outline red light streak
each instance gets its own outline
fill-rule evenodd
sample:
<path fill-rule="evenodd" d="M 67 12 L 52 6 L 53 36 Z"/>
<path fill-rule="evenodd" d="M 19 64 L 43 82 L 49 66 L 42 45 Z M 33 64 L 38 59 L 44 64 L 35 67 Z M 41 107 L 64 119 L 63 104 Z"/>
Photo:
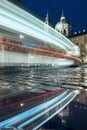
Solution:
<path fill-rule="evenodd" d="M 55 90 L 51 92 L 48 92 L 42 95 L 42 94 L 39 95 L 35 97 L 23 100 L 22 100 L 18 102 L 14 103 L 4 106 L 0 107 L 0 111 L 2 109 L 5 109 L 9 107 L 13 107 L 17 105 L 20 105 L 20 103 L 24 103 L 32 101 L 36 99 L 40 99 L 39 98 L 47 96 L 61 91 L 62 90 L 64 90 L 64 88 L 60 88 L 59 90 Z"/>
<path fill-rule="evenodd" d="M 53 51 L 40 48 L 31 47 L 27 46 L 24 46 L 25 50 L 26 49 L 36 50 L 40 52 L 44 52 L 49 54 L 53 54 L 54 56 L 51 57 L 55 57 L 56 54 L 56 57 L 61 58 L 63 58 L 71 60 L 76 60 L 80 62 L 82 61 L 77 57 L 65 54 L 62 52 L 63 53 L 57 52 L 55 52 Z M 22 44 L 21 43 L 17 43 L 15 42 L 14 44 L 12 40 L 12 42 L 10 41 L 4 41 L 3 43 L 8 45 L 20 47 L 21 50 Z M 48 54 L 48 56 L 49 56 L 49 55 Z"/>

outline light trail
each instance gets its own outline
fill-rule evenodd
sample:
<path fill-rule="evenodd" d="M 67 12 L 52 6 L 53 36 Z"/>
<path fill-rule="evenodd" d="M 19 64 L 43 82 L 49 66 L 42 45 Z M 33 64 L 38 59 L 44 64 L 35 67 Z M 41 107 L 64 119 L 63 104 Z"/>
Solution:
<path fill-rule="evenodd" d="M 18 102 L 7 105 L 3 106 L 0 107 L 0 111 L 1 110 L 11 107 L 15 107 L 16 105 L 20 105 L 20 103 L 26 103 L 34 100 L 37 99 L 37 100 L 42 97 L 45 97 L 52 94 L 58 93 L 62 90 L 64 90 L 64 88 L 60 88 L 60 89 L 52 91 L 53 92 L 46 92 L 45 94 L 41 94 L 35 97 L 26 99 L 24 100 L 22 100 Z"/>
<path fill-rule="evenodd" d="M 32 114 L 36 113 L 44 109 L 50 105 L 54 104 L 52 103 L 59 100 L 66 95 L 68 91 L 66 90 L 65 92 L 53 99 L 51 99 L 51 100 L 41 104 L 40 105 L 33 108 L 18 115 L 4 121 L 0 123 L 0 128 L 5 127 L 5 126 L 8 127 L 18 122 L 19 121 L 23 120 L 25 118 L 32 116 Z"/>
<path fill-rule="evenodd" d="M 74 99 L 77 95 L 77 90 L 75 94 L 65 105 L 62 106 L 64 107 L 60 107 L 62 108 L 56 111 L 50 116 L 45 120 L 35 127 L 33 130 L 36 130 L 44 124 L 51 119 L 61 111 Z"/>
<path fill-rule="evenodd" d="M 50 50 L 39 48 L 26 46 L 23 48 L 35 50 L 43 52 L 46 52 L 50 54 L 54 54 L 53 58 L 54 57 L 56 56 L 54 55 L 58 55 L 56 57 L 60 58 L 64 58 L 69 59 L 76 60 L 80 62 L 82 61 L 77 57 L 73 56 L 72 56 L 65 54 L 57 52 L 52 51 Z M 8 45 L 20 47 L 20 50 L 22 46 L 20 45 L 22 44 L 16 43 L 11 43 L 7 41 L 3 41 L 5 42 L 3 43 Z M 42 53 L 42 55 L 43 55 L 43 54 Z M 51 55 L 51 57 L 52 57 L 52 56 Z"/>
<path fill-rule="evenodd" d="M 46 24 L 36 18 L 22 9 L 13 4 L 6 0 L 1 0 L 0 3 L 0 27 L 5 30 L 9 30 L 10 32 L 14 32 L 18 34 L 22 34 L 25 36 L 35 38 L 44 43 L 50 45 L 56 45 L 57 48 L 62 50 L 63 53 L 66 52 L 66 54 L 63 54 L 40 48 L 37 48 L 33 47 L 33 49 L 38 51 L 45 52 L 47 53 L 56 55 L 64 58 L 76 60 L 80 61 L 80 59 L 74 56 L 80 56 L 80 54 L 79 50 L 74 44 L 61 34 L 60 34 L 55 30 L 48 26 L 48 33 L 44 28 Z M 26 125 L 38 119 L 38 118 L 42 116 L 49 111 L 50 111 L 59 105 L 65 102 L 66 103 L 62 105 L 60 109 L 61 111 L 76 95 L 76 90 L 72 91 L 67 90 L 60 95 L 51 100 L 41 104 L 31 109 L 21 113 L 4 121 L 0 123 L 0 128 L 8 128 L 12 126 L 16 126 L 14 125 L 24 120 L 25 120 L 25 122 L 19 125 L 18 128 L 21 129 Z M 23 100 L 22 99 L 22 103 L 32 101 L 32 100 L 39 99 L 48 95 L 44 94 L 45 95 L 40 95 L 31 99 Z M 19 106 L 21 102 L 17 102 L 17 103 L 1 107 L 0 109 L 4 109 L 15 106 L 19 104 Z M 55 115 L 59 111 L 57 111 L 46 120 L 39 124 L 35 127 L 35 130 L 39 127 L 40 127 L 42 123 L 43 123 Z M 20 46 L 19 44 L 15 45 L 13 42 L 13 46 L 21 47 Z M 29 49 L 31 48 L 29 47 L 25 47 Z M 11 45 L 11 43 L 8 44 Z M 54 93 L 49 93 L 52 94 Z M 46 108 L 47 106 L 47 110 Z M 27 119 L 28 117 L 28 121 Z"/>
<path fill-rule="evenodd" d="M 47 121 L 54 116 L 63 109 L 75 98 L 77 94 L 77 90 L 68 90 L 66 91 L 62 94 L 51 100 L 41 104 L 39 106 L 35 107 L 30 110 L 27 111 L 20 114 L 5 121 L 1 122 L 0 127 L 1 128 L 8 128 L 6 129 L 10 128 L 15 127 L 15 124 L 18 130 L 22 130 L 24 126 L 25 127 L 27 125 L 31 126 L 32 125 L 28 125 L 34 122 L 36 120 L 41 117 L 46 113 L 56 108 L 57 106 L 57 110 L 54 112 L 53 110 L 53 112 L 45 121 L 43 120 L 42 119 L 40 123 L 39 121 L 39 125 L 37 122 L 36 126 L 33 126 L 33 130 L 36 130 L 38 128 Z M 22 120 L 22 124 L 21 122 Z"/>
<path fill-rule="evenodd" d="M 49 30 L 47 33 L 44 29 L 45 24 L 41 21 L 36 18 L 25 11 L 14 5 L 6 0 L 2 1 L 1 2 L 1 13 L 0 17 L 2 28 L 5 28 L 10 29 L 14 31 L 14 30 L 23 34 L 30 36 L 36 37 L 36 38 L 41 40 L 49 44 L 54 44 L 58 46 L 60 49 L 61 47 L 63 51 L 64 49 L 69 55 L 70 51 L 72 55 L 76 55 L 76 56 L 78 55 L 79 57 L 79 51 L 74 44 L 62 35 L 60 34 L 56 31 L 50 27 L 49 26 Z M 4 22 L 7 21 L 9 22 Z"/>
<path fill-rule="evenodd" d="M 65 97 L 62 97 L 64 98 L 59 101 L 55 102 L 53 101 L 49 108 L 48 108 L 41 112 L 36 116 L 26 121 L 17 127 L 19 130 L 20 130 L 25 126 L 31 123 L 37 119 L 42 116 L 49 111 L 53 109 L 67 99 L 72 93 L 67 94 L 69 95 L 65 95 Z M 61 109 L 62 111 L 62 106 Z M 46 108 L 46 107 L 45 106 L 45 108 Z"/>

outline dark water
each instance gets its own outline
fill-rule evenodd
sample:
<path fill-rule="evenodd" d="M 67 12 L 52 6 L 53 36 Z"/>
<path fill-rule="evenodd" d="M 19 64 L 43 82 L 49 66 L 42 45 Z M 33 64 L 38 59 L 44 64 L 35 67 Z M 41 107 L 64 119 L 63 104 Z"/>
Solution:
<path fill-rule="evenodd" d="M 72 80 L 74 80 L 75 81 L 73 85 L 77 84 L 84 89 L 80 92 L 80 93 L 75 99 L 75 100 L 70 103 L 61 113 L 57 115 L 52 119 L 45 124 L 41 127 L 41 130 L 87 130 L 87 66 L 85 65 L 84 65 L 79 68 L 78 67 L 76 68 L 71 68 L 69 72 L 71 72 L 67 75 L 67 71 L 65 75 L 67 76 L 69 76 L 69 80 L 70 80 L 70 76 L 74 75 Z M 77 76 L 72 74 L 75 74 L 76 72 Z M 72 69 L 73 69 L 73 73 L 72 70 Z M 79 85 L 78 83 L 79 81 Z"/>
<path fill-rule="evenodd" d="M 40 129 L 53 130 L 87 130 L 87 88 L 87 67 L 85 64 L 84 66 L 74 67 L 64 67 L 62 68 L 50 66 L 50 67 L 43 66 L 37 67 L 31 67 L 19 69 L 20 68 L 9 68 L 1 69 L 0 72 L 0 103 L 2 106 L 2 99 L 4 99 L 8 97 L 8 93 L 11 97 L 13 92 L 16 95 L 22 95 L 21 99 L 22 98 L 27 98 L 28 95 L 25 93 L 34 93 L 30 96 L 35 96 L 35 95 L 43 93 L 49 90 L 49 91 L 56 90 L 56 88 L 60 87 L 75 88 L 79 89 L 78 88 L 82 89 L 80 94 L 64 111 L 57 115 L 52 119 L 41 127 Z"/>

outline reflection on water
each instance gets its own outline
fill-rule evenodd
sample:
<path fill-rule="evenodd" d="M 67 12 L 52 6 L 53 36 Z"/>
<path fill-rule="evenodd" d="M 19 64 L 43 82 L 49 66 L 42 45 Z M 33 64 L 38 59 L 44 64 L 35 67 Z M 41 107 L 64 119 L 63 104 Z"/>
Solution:
<path fill-rule="evenodd" d="M 77 75 L 79 75 L 80 73 L 79 80 L 79 86 L 83 88 L 80 93 L 75 99 L 74 101 L 69 104 L 69 106 L 68 106 L 56 116 L 48 122 L 41 127 L 41 130 L 87 130 L 87 67 L 85 64 L 83 67 L 82 65 L 79 71 L 79 73 L 77 70 Z M 77 78 L 76 75 L 75 77 Z"/>
<path fill-rule="evenodd" d="M 87 78 L 87 66 L 85 65 L 86 66 L 74 67 L 66 67 L 62 68 L 54 67 L 48 67 L 44 66 L 23 68 L 19 69 L 20 68 L 11 68 L 1 69 L 0 72 L 0 106 L 4 105 L 3 104 L 3 101 L 9 97 L 12 98 L 15 94 L 15 97 L 19 95 L 21 95 L 18 99 L 19 101 L 21 96 L 22 99 L 24 99 L 32 93 L 31 97 L 32 96 L 33 97 L 36 95 L 50 91 L 56 90 L 61 87 L 76 89 L 81 89 L 82 92 L 80 94 L 66 109 L 47 123 L 41 128 L 39 129 L 65 130 L 63 129 L 68 130 L 86 130 L 87 126 L 86 122 L 87 120 Z M 10 104 L 8 103 L 10 102 L 6 101 L 7 104 Z M 51 125 L 54 124 L 53 126 Z"/>

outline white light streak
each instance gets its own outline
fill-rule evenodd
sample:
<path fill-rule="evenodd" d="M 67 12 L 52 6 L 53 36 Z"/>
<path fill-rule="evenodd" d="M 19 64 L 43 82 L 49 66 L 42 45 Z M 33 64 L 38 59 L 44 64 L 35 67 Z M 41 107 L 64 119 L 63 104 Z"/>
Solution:
<path fill-rule="evenodd" d="M 6 28 L 10 29 L 14 31 L 17 31 L 23 34 L 27 34 L 26 35 L 34 37 L 38 39 L 47 43 L 48 44 L 53 44 L 57 46 L 67 53 L 71 51 L 72 56 L 73 54 L 77 56 L 79 56 L 79 51 L 72 42 L 61 34 L 60 34 L 56 31 L 50 27 L 48 25 L 48 31 L 47 33 L 44 29 L 45 23 L 36 18 L 22 9 L 14 5 L 6 0 L 2 1 L 1 2 L 0 17 L 0 21 L 2 28 Z"/>
<path fill-rule="evenodd" d="M 0 123 L 0 128 L 4 126 L 7 126 L 8 127 L 12 125 L 13 124 L 14 124 L 23 119 L 31 116 L 35 113 L 36 113 L 42 109 L 46 108 L 48 106 L 54 104 L 52 103 L 59 100 L 67 94 L 67 91 L 66 91 L 60 95 L 59 96 L 55 98 L 50 100 L 50 101 L 43 103 L 33 108 L 18 115 L 4 121 Z"/>

